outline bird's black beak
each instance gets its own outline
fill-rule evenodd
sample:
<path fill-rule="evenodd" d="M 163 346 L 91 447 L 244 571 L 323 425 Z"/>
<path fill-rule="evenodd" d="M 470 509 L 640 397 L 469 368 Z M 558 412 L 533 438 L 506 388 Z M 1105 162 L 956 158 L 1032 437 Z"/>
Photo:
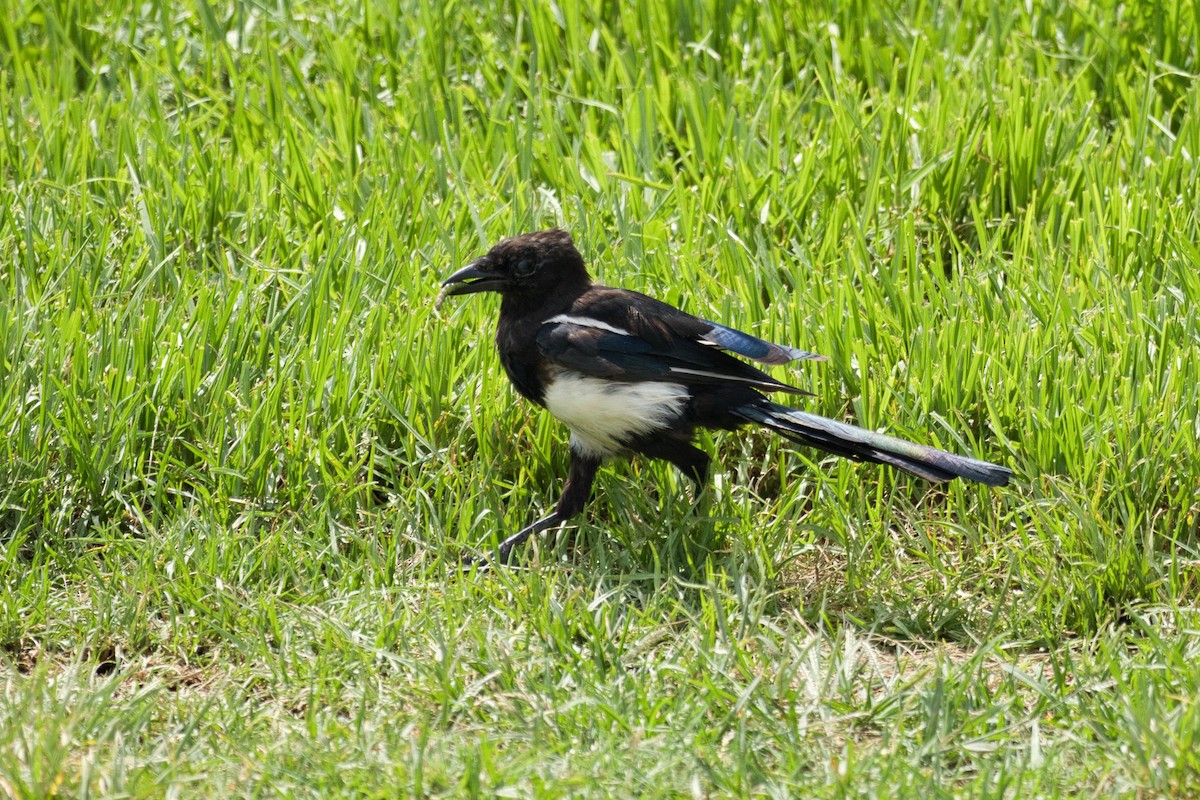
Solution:
<path fill-rule="evenodd" d="M 455 272 L 442 282 L 442 291 L 438 298 L 488 291 L 498 291 L 507 283 L 503 275 L 489 269 L 490 265 L 486 257 L 477 260 Z"/>

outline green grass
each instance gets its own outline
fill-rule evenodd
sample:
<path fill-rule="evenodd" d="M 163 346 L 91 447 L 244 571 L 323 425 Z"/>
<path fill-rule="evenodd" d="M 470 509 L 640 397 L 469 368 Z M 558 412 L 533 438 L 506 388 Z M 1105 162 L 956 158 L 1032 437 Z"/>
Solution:
<path fill-rule="evenodd" d="M 348 796 L 1200 797 L 1200 83 L 1200 8 L 1194 3 L 754 3 L 426 4 L 11 0 L 0 26 L 0 795 L 105 797 Z M 480 296 L 431 310 L 440 279 L 505 234 L 552 225 L 569 227 L 599 277 L 832 358 L 789 374 L 814 392 L 807 409 L 1012 466 L 1012 487 L 928 486 L 883 468 L 849 464 L 756 435 L 713 437 L 721 469 L 696 512 L 688 483 L 662 465 L 617 463 L 603 471 L 590 512 L 570 535 L 544 537 L 523 551 L 525 568 L 460 576 L 456 564 L 552 507 L 565 472 L 564 431 L 510 390 L 490 345 L 497 303 Z"/>

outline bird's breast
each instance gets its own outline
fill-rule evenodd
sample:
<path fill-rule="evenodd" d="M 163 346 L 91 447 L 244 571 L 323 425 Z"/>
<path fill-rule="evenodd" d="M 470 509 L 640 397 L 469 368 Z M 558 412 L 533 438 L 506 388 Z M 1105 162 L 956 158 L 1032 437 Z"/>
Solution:
<path fill-rule="evenodd" d="M 650 381 L 640 382 L 624 382 L 592 377 L 561 369 L 545 382 L 542 402 L 547 409 L 570 428 L 573 447 L 584 454 L 599 457 L 611 456 L 621 452 L 632 438 L 669 427 L 684 415 L 690 396 L 688 388 L 682 384 Z"/>
<path fill-rule="evenodd" d="M 540 405 L 545 405 L 543 400 L 544 388 L 544 381 L 536 355 L 508 352 L 501 350 L 500 355 L 501 363 L 514 388 L 527 399 Z"/>

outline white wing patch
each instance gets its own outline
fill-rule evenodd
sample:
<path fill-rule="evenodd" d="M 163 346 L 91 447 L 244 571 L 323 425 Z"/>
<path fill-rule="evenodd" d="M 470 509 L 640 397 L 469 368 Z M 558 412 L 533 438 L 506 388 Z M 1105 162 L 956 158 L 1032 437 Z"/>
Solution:
<path fill-rule="evenodd" d="M 629 438 L 668 427 L 682 414 L 690 395 L 685 385 L 663 382 L 622 382 L 590 377 L 567 371 L 556 374 L 545 388 L 543 399 L 546 408 L 570 428 L 572 447 L 586 455 L 604 457 L 620 453 Z"/>
<path fill-rule="evenodd" d="M 687 375 L 705 378 L 710 378 L 720 382 L 733 383 L 740 383 L 761 388 L 773 390 L 778 389 L 780 384 L 771 380 L 754 379 L 735 375 L 681 367 L 670 367 L 668 371 L 681 375 Z"/>
<path fill-rule="evenodd" d="M 594 318 L 583 316 L 573 316 L 565 313 L 557 315 L 546 320 L 543 324 L 562 323 L 604 330 L 621 335 L 631 336 L 629 331 L 622 329 L 610 324 Z"/>

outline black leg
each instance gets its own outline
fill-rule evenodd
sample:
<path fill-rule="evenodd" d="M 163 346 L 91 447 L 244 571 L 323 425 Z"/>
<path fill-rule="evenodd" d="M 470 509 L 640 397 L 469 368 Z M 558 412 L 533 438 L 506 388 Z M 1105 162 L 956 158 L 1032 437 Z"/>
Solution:
<path fill-rule="evenodd" d="M 563 523 L 582 511 L 590 496 L 592 486 L 601 461 L 598 459 L 580 454 L 572 449 L 569 473 L 555 511 L 546 517 L 531 524 L 501 542 L 496 553 L 495 562 L 502 565 L 508 564 L 513 549 L 523 543 L 533 535 Z M 482 569 L 492 563 L 486 559 L 465 559 L 464 567 L 476 562 Z"/>

